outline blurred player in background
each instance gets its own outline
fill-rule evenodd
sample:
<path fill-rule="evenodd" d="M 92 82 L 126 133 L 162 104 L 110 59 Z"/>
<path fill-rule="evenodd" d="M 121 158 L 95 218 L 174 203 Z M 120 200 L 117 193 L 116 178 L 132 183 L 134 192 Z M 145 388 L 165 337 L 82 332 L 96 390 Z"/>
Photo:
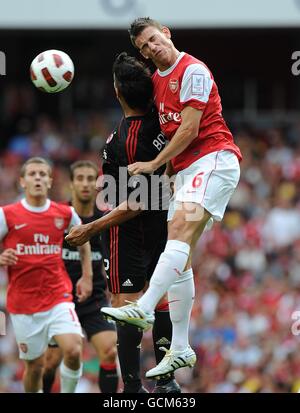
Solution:
<path fill-rule="evenodd" d="M 142 181 L 137 178 L 131 188 L 128 180 L 127 165 L 137 160 L 145 160 L 154 158 L 164 147 L 165 141 L 161 133 L 156 110 L 152 106 L 153 87 L 149 70 L 134 58 L 122 53 L 116 59 L 113 66 L 114 82 L 117 97 L 122 107 L 124 115 L 119 125 L 108 139 L 103 152 L 103 174 L 114 177 L 117 191 L 115 204 L 116 208 L 99 220 L 89 224 L 77 227 L 65 238 L 74 245 L 80 245 L 96 233 L 102 231 L 105 249 L 105 255 L 108 265 L 107 271 L 109 288 L 112 294 L 112 306 L 119 306 L 139 298 L 143 292 L 166 242 L 167 229 L 166 222 L 166 210 L 162 209 L 162 198 L 155 199 L 156 209 L 144 211 L 133 207 L 128 200 L 138 184 L 142 187 Z M 147 392 L 142 386 L 140 376 L 140 346 L 143 332 L 133 327 L 117 324 L 118 338 L 118 352 L 124 385 L 124 393 Z M 156 359 L 158 363 L 162 359 L 163 353 L 160 348 L 169 346 L 171 337 L 171 324 L 169 316 L 168 303 L 163 298 L 157 305 L 155 311 L 156 317 L 153 329 L 153 339 Z M 155 393 L 180 393 L 180 388 L 171 374 L 167 379 L 158 380 L 154 390 Z M 122 199 L 122 187 L 119 174 L 121 166 L 125 175 L 125 185 L 129 187 L 129 196 Z M 150 178 L 144 178 L 147 182 L 147 198 L 151 202 Z M 161 166 L 156 172 L 158 176 L 164 172 L 165 167 Z M 170 196 L 167 188 L 167 203 Z"/>
<path fill-rule="evenodd" d="M 82 303 L 77 301 L 75 292 L 77 283 L 81 276 L 80 256 L 76 247 L 71 247 L 65 240 L 63 246 L 63 259 L 68 273 L 72 281 L 75 309 L 82 327 L 86 333 L 88 339 L 92 344 L 96 351 L 100 361 L 100 365 L 98 381 L 101 393 L 116 393 L 118 386 L 118 378 L 116 366 L 116 360 L 117 350 L 116 348 L 117 336 L 114 325 L 106 320 L 101 316 L 99 311 L 101 307 L 108 304 L 106 297 L 106 282 L 104 276 L 102 257 L 102 247 L 99 233 L 90 239 L 93 270 L 93 291 L 90 297 Z M 73 163 L 70 168 L 71 176 L 71 182 L 72 200 L 70 203 L 78 214 L 83 224 L 99 219 L 103 214 L 95 207 L 96 182 L 98 175 L 98 167 L 92 162 L 87 160 L 83 160 Z M 45 371 L 43 379 L 44 385 L 44 392 L 50 392 L 55 376 L 55 372 L 61 361 L 62 355 L 60 348 L 58 347 L 49 346 L 46 357 L 46 362 Z"/>
<path fill-rule="evenodd" d="M 42 377 L 44 365 L 44 355 L 49 343 L 57 343 L 63 353 L 63 361 L 60 368 L 62 393 L 74 393 L 78 381 L 82 373 L 81 357 L 82 345 L 82 331 L 72 300 L 72 284 L 65 269 L 62 257 L 62 245 L 65 231 L 82 222 L 72 207 L 55 203 L 48 199 L 48 192 L 52 184 L 52 170 L 50 164 L 42 158 L 34 157 L 26 161 L 21 170 L 20 183 L 25 192 L 25 197 L 19 202 L 5 206 L 0 209 L 0 237 L 3 242 L 4 250 L 0 256 L 0 265 L 7 266 L 9 280 L 7 296 L 7 309 L 10 314 L 19 350 L 20 358 L 25 361 L 24 385 L 25 392 L 42 392 Z M 92 291 L 92 269 L 90 261 L 90 247 L 88 242 L 79 249 L 82 259 L 82 275 L 76 286 L 76 292 L 79 302 L 84 301 Z"/>
<path fill-rule="evenodd" d="M 188 333 L 190 316 L 194 297 L 194 283 L 191 265 L 191 254 L 196 243 L 206 226 L 215 220 L 221 221 L 228 203 L 238 183 L 240 173 L 239 162 L 241 155 L 239 148 L 234 144 L 232 135 L 223 119 L 221 102 L 216 84 L 211 73 L 204 63 L 188 54 L 177 50 L 171 40 L 171 33 L 168 28 L 149 18 L 138 18 L 132 24 L 129 31 L 132 43 L 146 59 L 151 59 L 157 68 L 153 76 L 155 104 L 159 113 L 161 127 L 170 143 L 158 155 L 148 162 L 133 162 L 128 168 L 130 174 L 152 173 L 170 160 L 176 176 L 174 196 L 170 204 L 168 218 L 168 241 L 151 278 L 150 287 L 142 298 L 136 303 L 110 311 L 114 318 L 132 324 L 133 318 L 136 325 L 139 318 L 142 325 L 153 323 L 153 311 L 160 298 L 168 291 L 173 332 L 171 347 L 160 364 L 146 373 L 147 378 L 158 377 L 185 366 L 194 366 L 196 359 L 195 353 L 189 345 Z"/>

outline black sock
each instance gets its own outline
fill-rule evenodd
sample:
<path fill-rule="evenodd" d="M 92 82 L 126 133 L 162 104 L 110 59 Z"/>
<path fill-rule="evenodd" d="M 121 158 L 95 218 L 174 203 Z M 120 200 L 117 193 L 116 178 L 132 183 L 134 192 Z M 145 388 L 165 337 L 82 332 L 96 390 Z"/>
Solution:
<path fill-rule="evenodd" d="M 55 375 L 56 371 L 54 368 L 53 370 L 49 370 L 43 374 L 43 392 L 46 393 L 51 393 L 51 391 L 53 384 L 55 380 Z"/>
<path fill-rule="evenodd" d="M 109 363 L 101 363 L 100 367 L 99 372 L 98 382 L 101 393 L 117 393 L 118 385 L 118 380 L 117 367 L 115 363 L 107 364 Z"/>
<path fill-rule="evenodd" d="M 159 350 L 159 347 L 165 347 L 169 350 L 172 338 L 172 324 L 170 318 L 169 312 L 165 305 L 160 309 L 155 310 L 155 320 L 152 332 L 154 349 L 155 353 L 156 363 L 158 364 L 163 358 L 165 354 L 162 350 Z M 174 374 L 172 373 L 168 378 L 164 378 L 157 381 L 157 385 L 163 385 L 174 379 Z"/>
<path fill-rule="evenodd" d="M 124 384 L 124 393 L 136 393 L 140 389 L 142 385 L 140 375 L 140 344 L 142 339 L 143 333 L 139 331 L 136 327 L 132 326 L 123 326 L 117 325 L 118 343 L 118 353 L 121 371 Z"/>

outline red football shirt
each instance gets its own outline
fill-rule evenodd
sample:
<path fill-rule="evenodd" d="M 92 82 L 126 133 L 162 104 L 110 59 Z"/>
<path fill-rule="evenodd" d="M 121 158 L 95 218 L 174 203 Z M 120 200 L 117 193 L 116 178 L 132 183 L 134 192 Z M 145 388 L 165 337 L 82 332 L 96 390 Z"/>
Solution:
<path fill-rule="evenodd" d="M 4 248 L 13 248 L 16 252 L 18 259 L 17 265 L 7 266 L 9 281 L 7 295 L 7 306 L 8 312 L 16 314 L 30 314 L 48 310 L 61 302 L 72 301 L 72 283 L 65 269 L 62 257 L 62 244 L 65 230 L 81 222 L 79 217 L 72 207 L 47 200 L 46 204 L 41 207 L 32 207 L 24 200 L 0 208 L 0 238 L 2 239 Z"/>
<path fill-rule="evenodd" d="M 239 149 L 234 143 L 232 135 L 227 126 L 222 116 L 222 108 L 217 86 L 211 73 L 204 63 L 190 55 L 182 52 L 177 59 L 173 66 L 165 71 L 156 70 L 152 77 L 154 86 L 154 99 L 158 111 L 161 128 L 168 140 L 171 140 L 181 123 L 181 111 L 187 106 L 203 111 L 198 135 L 186 149 L 172 160 L 173 169 L 177 172 L 186 168 L 198 159 L 212 152 L 222 150 L 229 150 L 235 153 L 240 161 L 242 157 Z"/>

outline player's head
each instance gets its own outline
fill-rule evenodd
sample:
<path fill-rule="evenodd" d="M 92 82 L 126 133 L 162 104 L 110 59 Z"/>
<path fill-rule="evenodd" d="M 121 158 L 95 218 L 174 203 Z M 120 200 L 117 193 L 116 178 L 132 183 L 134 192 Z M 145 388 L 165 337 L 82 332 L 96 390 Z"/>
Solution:
<path fill-rule="evenodd" d="M 73 163 L 70 168 L 71 187 L 73 200 L 75 199 L 80 202 L 84 203 L 88 203 L 95 200 L 96 192 L 96 183 L 98 175 L 98 169 L 95 163 L 91 161 L 87 160 L 80 160 Z"/>
<path fill-rule="evenodd" d="M 126 104 L 132 109 L 136 110 L 147 111 L 152 104 L 153 86 L 149 69 L 140 61 L 124 52 L 117 56 L 113 64 L 114 85 L 118 99 L 122 101 L 122 97 Z"/>
<path fill-rule="evenodd" d="M 166 26 L 162 26 L 159 22 L 148 17 L 141 18 L 137 18 L 131 25 L 129 31 L 131 42 L 140 52 L 144 58 L 153 60 L 152 61 L 159 69 L 164 70 L 172 65 L 176 59 L 178 52 L 175 48 L 173 43 L 171 40 L 171 32 Z"/>
<path fill-rule="evenodd" d="M 50 163 L 46 159 L 39 157 L 32 157 L 25 162 L 21 168 L 20 177 L 20 186 L 24 189 L 26 198 L 38 198 L 42 199 L 47 198 L 48 192 L 52 185 L 52 168 Z"/>

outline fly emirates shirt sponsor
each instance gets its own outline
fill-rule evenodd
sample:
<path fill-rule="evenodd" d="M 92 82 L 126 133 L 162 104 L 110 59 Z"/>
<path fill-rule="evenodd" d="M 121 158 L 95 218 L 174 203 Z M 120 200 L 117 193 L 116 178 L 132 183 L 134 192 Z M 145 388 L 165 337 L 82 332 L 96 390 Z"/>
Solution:
<path fill-rule="evenodd" d="M 0 238 L 3 243 L 4 249 L 11 248 L 15 250 L 18 260 L 16 264 L 7 267 L 9 282 L 7 296 L 7 308 L 10 313 L 21 314 L 30 314 L 48 310 L 61 302 L 72 301 L 72 284 L 66 271 L 62 258 L 62 245 L 65 231 L 69 231 L 71 227 L 80 223 L 80 219 L 72 207 L 47 200 L 43 207 L 32 207 L 24 199 L 19 202 L 0 208 Z"/>

